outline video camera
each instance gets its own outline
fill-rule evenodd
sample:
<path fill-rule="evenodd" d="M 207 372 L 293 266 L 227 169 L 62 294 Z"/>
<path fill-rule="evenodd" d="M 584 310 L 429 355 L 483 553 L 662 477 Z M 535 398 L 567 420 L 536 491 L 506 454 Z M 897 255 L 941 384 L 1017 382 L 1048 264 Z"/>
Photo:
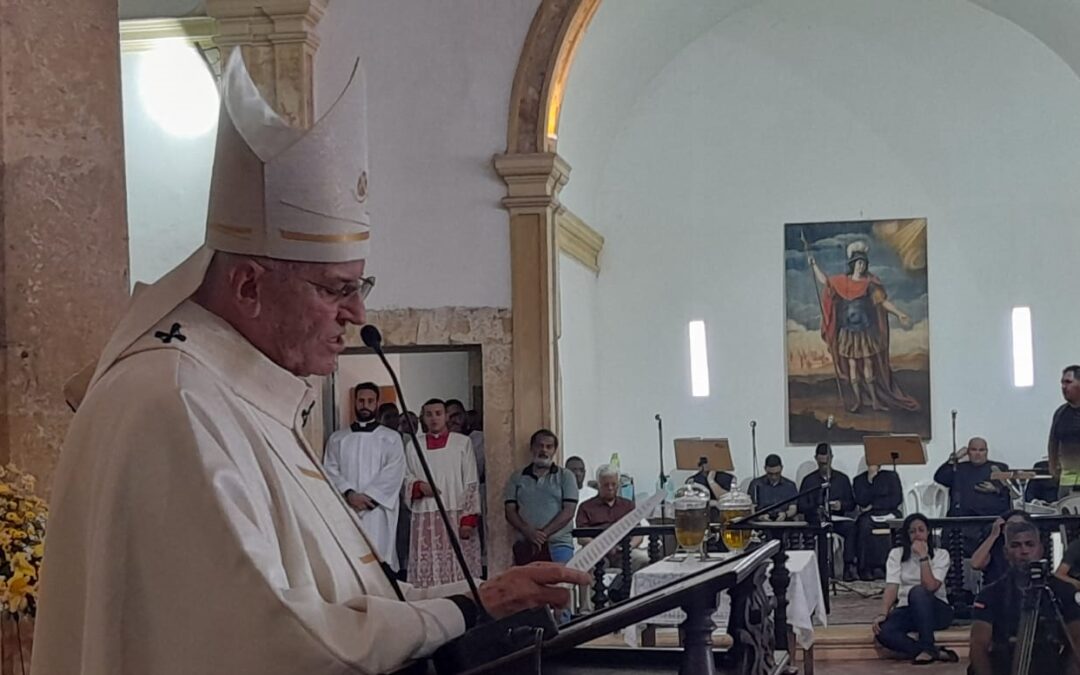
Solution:
<path fill-rule="evenodd" d="M 1037 589 L 1047 587 L 1047 581 L 1050 576 L 1050 562 L 1046 559 L 1030 562 L 1028 568 L 1028 578 L 1030 587 Z"/>

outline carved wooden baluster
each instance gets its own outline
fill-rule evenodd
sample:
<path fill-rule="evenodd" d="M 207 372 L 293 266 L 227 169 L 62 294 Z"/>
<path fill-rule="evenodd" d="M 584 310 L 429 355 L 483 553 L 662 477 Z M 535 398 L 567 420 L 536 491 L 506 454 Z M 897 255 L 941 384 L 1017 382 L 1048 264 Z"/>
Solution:
<path fill-rule="evenodd" d="M 602 610 L 608 603 L 607 591 L 604 584 L 605 566 L 605 559 L 601 558 L 594 567 L 593 574 L 594 580 L 592 598 L 594 610 Z"/>
<path fill-rule="evenodd" d="M 731 608 L 728 631 L 734 643 L 733 648 L 722 656 L 724 673 L 736 673 L 748 675 L 768 675 L 775 670 L 776 628 L 772 611 L 775 601 L 765 591 L 765 567 L 763 566 L 728 592 L 731 597 Z"/>
<path fill-rule="evenodd" d="M 786 613 L 788 603 L 787 596 L 787 590 L 790 584 L 790 573 L 786 566 L 788 555 L 783 544 L 773 559 L 773 565 L 770 577 L 770 582 L 774 592 L 775 602 L 774 627 L 775 637 L 775 648 L 780 651 L 788 651 L 790 647 L 787 642 L 788 625 Z"/>
<path fill-rule="evenodd" d="M 818 525 L 816 531 L 816 535 L 815 539 L 820 581 L 824 598 L 824 602 L 827 614 L 831 612 L 830 585 L 830 581 L 832 577 L 830 566 L 831 560 L 831 548 L 830 534 L 831 528 L 822 525 Z"/>
<path fill-rule="evenodd" d="M 631 556 L 631 536 L 627 536 L 621 543 L 621 585 L 614 594 L 614 600 L 619 601 L 629 598 L 632 577 Z"/>
<path fill-rule="evenodd" d="M 712 634 L 714 629 L 712 616 L 716 608 L 716 593 L 702 592 L 681 608 L 687 616 L 680 626 L 680 632 L 683 638 L 683 649 L 679 673 L 698 675 L 717 675 L 713 654 Z"/>
<path fill-rule="evenodd" d="M 964 581 L 963 561 L 964 557 L 964 539 L 962 527 L 947 527 L 944 531 L 944 537 L 946 541 L 946 547 L 951 557 L 949 570 L 946 579 L 947 595 L 949 602 L 955 609 L 967 612 L 967 595 L 963 587 Z"/>
<path fill-rule="evenodd" d="M 662 558 L 661 549 L 661 535 L 655 534 L 650 534 L 648 537 L 648 555 L 650 564 L 657 562 Z"/>

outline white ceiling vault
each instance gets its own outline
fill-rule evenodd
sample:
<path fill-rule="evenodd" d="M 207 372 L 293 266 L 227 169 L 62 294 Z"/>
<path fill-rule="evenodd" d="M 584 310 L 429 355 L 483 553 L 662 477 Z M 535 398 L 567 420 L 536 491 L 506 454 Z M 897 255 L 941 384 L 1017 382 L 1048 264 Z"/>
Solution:
<path fill-rule="evenodd" d="M 603 0 L 580 45 L 568 79 L 559 130 L 559 151 L 572 165 L 571 179 L 563 192 L 564 201 L 589 223 L 594 184 L 624 117 L 658 74 L 687 47 L 734 14 L 769 0 Z M 945 0 L 952 3 L 969 4 L 996 15 L 1034 36 L 1080 76 L 1080 0 Z M 812 0 L 826 3 L 844 0 Z"/>

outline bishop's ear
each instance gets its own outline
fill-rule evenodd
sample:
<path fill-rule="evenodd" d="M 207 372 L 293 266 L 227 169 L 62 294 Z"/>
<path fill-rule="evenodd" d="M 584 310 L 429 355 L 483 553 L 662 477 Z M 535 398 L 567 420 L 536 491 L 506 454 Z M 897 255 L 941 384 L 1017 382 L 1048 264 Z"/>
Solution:
<path fill-rule="evenodd" d="M 230 270 L 228 287 L 230 298 L 237 309 L 244 317 L 251 319 L 258 317 L 261 311 L 261 305 L 266 291 L 265 287 L 269 274 L 269 270 L 254 259 L 243 258 Z"/>

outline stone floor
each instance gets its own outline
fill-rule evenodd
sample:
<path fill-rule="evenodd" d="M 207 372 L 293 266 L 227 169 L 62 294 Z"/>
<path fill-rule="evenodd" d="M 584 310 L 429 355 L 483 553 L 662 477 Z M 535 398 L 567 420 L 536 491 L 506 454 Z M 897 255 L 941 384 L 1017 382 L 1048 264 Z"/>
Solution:
<path fill-rule="evenodd" d="M 884 582 L 860 582 L 838 585 L 836 595 L 831 596 L 831 611 L 829 617 L 829 625 L 869 624 L 880 613 L 881 603 L 881 597 L 884 587 Z"/>
<path fill-rule="evenodd" d="M 909 662 L 873 660 L 875 661 L 818 661 L 815 665 L 815 675 L 864 675 L 868 673 L 879 675 L 908 674 L 912 672 L 913 667 Z M 966 673 L 967 664 L 963 663 L 953 664 L 936 663 L 925 666 L 921 666 L 916 670 L 921 673 L 936 675 L 961 675 Z"/>

